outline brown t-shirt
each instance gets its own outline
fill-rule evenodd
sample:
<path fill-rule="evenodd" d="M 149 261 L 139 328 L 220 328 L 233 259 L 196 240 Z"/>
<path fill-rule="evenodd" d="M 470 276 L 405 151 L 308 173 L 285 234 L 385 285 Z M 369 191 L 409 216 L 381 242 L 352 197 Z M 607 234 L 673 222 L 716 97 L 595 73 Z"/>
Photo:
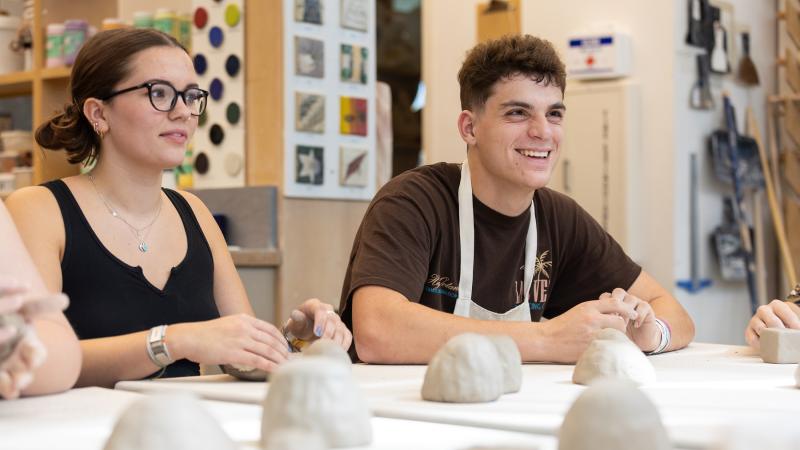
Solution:
<path fill-rule="evenodd" d="M 461 166 L 457 164 L 439 163 L 408 171 L 387 183 L 376 195 L 369 207 L 355 238 L 343 286 L 340 309 L 344 321 L 352 331 L 351 297 L 357 288 L 368 285 L 377 285 L 397 291 L 410 300 L 444 312 L 453 312 L 458 294 L 460 259 L 458 196 Z M 641 272 L 641 268 L 630 259 L 615 240 L 584 210 L 572 198 L 543 187 L 535 192 L 534 198 L 538 235 L 536 266 L 530 296 L 532 321 L 558 316 L 577 304 L 619 287 L 628 289 Z M 491 209 L 473 196 L 475 227 L 475 252 L 473 272 L 473 301 L 489 311 L 503 313 L 524 301 L 523 291 L 525 244 L 530 217 L 530 210 L 516 217 L 506 216 Z"/>

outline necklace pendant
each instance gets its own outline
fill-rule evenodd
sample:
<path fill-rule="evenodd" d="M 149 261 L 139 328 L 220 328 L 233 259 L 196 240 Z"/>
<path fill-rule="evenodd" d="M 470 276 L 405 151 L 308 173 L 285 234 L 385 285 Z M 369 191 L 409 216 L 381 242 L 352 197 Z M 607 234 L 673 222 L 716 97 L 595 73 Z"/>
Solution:
<path fill-rule="evenodd" d="M 147 244 L 144 242 L 140 242 L 138 246 L 138 248 L 140 252 L 145 253 L 147 252 L 149 248 Z"/>

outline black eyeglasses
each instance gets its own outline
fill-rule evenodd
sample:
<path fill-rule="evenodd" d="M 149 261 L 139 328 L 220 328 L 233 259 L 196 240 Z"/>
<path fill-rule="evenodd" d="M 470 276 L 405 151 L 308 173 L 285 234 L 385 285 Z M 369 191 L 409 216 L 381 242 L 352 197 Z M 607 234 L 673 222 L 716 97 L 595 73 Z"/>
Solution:
<path fill-rule="evenodd" d="M 178 97 L 181 97 L 184 103 L 190 110 L 191 115 L 196 116 L 200 116 L 205 110 L 209 93 L 201 88 L 191 87 L 183 91 L 178 91 L 174 86 L 167 82 L 163 81 L 149 81 L 138 85 L 116 91 L 100 99 L 104 101 L 108 100 L 118 95 L 144 88 L 148 88 L 148 94 L 151 104 L 157 111 L 166 112 L 172 111 L 176 106 Z"/>

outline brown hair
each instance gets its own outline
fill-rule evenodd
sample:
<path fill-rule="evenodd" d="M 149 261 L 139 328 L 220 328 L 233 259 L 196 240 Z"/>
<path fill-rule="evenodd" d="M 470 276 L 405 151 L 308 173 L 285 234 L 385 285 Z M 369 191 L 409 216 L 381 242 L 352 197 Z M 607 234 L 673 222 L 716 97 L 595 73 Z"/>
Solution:
<path fill-rule="evenodd" d="M 530 77 L 537 82 L 559 87 L 563 95 L 566 84 L 566 73 L 564 65 L 551 42 L 529 35 L 508 35 L 479 44 L 469 51 L 458 75 L 462 110 L 477 110 L 482 108 L 492 92 L 492 88 L 497 81 L 516 75 L 522 75 Z"/>
<path fill-rule="evenodd" d="M 63 110 L 38 127 L 34 137 L 41 147 L 53 150 L 66 149 L 70 163 L 92 162 L 99 154 L 101 140 L 83 113 L 84 102 L 89 98 L 103 98 L 110 94 L 116 85 L 128 76 L 131 71 L 130 65 L 134 56 L 139 52 L 152 47 L 164 46 L 184 48 L 171 36 L 153 29 L 134 29 L 127 28 L 99 32 L 85 43 L 78 54 L 71 72 L 70 82 L 71 102 L 64 106 Z"/>

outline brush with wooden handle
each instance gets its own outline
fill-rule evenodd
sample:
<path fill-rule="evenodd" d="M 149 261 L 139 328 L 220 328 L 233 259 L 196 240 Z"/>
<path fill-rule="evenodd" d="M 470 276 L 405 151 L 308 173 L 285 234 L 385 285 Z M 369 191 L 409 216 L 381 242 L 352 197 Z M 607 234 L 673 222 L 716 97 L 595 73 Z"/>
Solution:
<path fill-rule="evenodd" d="M 791 285 L 796 285 L 798 282 L 793 260 L 789 247 L 783 217 L 775 193 L 774 186 L 765 150 L 762 145 L 760 133 L 755 115 L 751 108 L 747 107 L 746 118 L 749 131 L 756 142 L 759 150 L 759 155 L 766 184 L 767 195 L 775 232 L 778 240 L 782 258 L 784 262 L 783 266 L 787 277 Z"/>
<path fill-rule="evenodd" d="M 755 65 L 750 56 L 750 36 L 748 32 L 741 33 L 743 55 L 739 63 L 737 77 L 744 84 L 750 86 L 755 86 L 759 85 L 759 77 Z"/>

